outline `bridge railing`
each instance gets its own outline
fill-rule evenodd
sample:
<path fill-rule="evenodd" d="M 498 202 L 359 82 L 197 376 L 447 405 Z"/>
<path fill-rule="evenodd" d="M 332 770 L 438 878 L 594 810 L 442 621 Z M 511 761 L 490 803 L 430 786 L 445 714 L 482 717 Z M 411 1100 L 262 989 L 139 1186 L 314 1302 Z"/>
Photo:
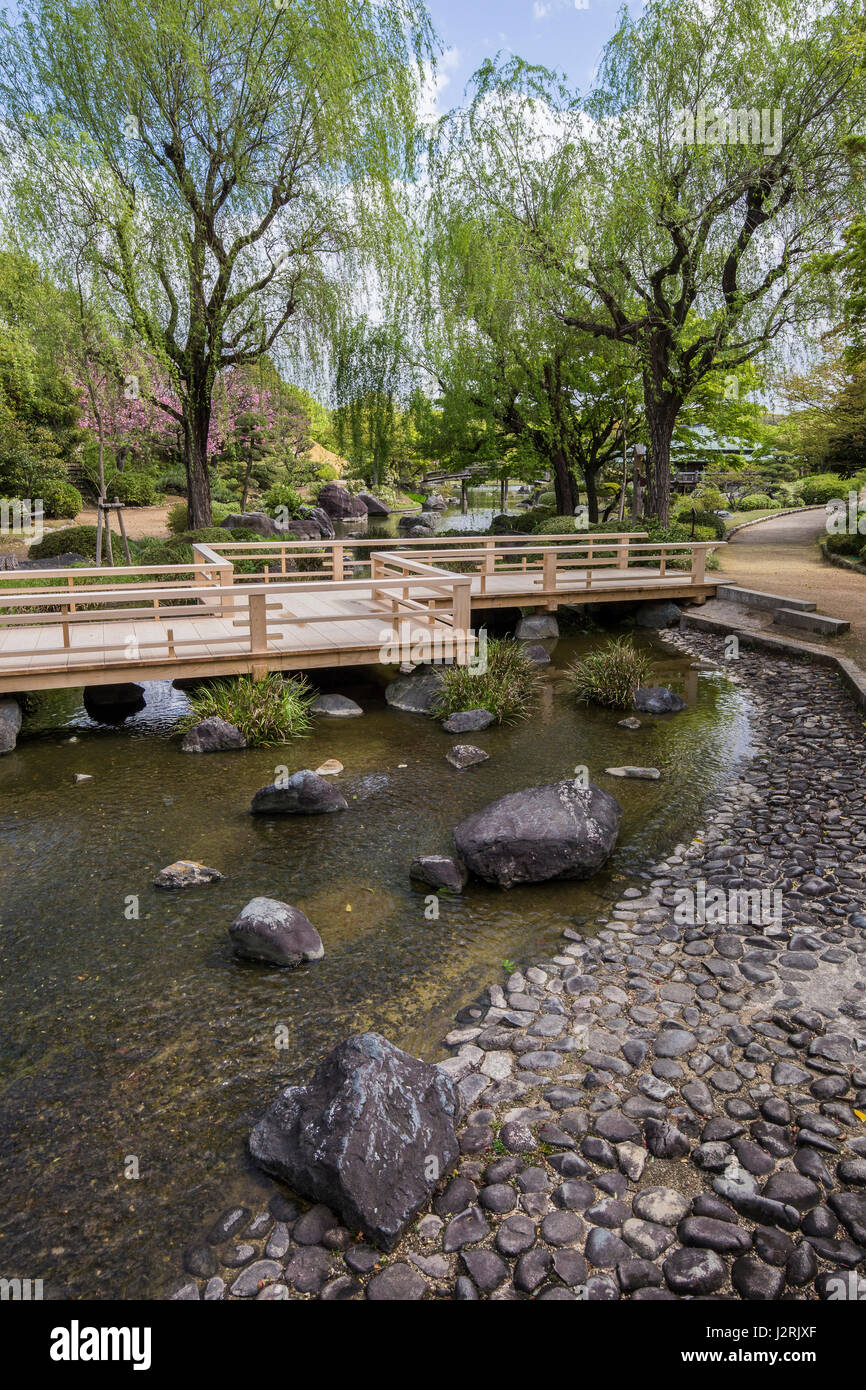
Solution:
<path fill-rule="evenodd" d="M 204 582 L 106 583 L 104 568 L 75 582 L 82 571 L 41 572 L 50 581 L 43 589 L 4 590 L 0 596 L 0 630 L 22 630 L 20 639 L 6 644 L 0 654 L 0 674 L 23 663 L 37 670 L 66 669 L 72 657 L 78 663 L 116 665 L 128 670 L 170 659 L 192 660 L 221 646 L 225 657 L 248 657 L 253 667 L 260 666 L 272 651 L 306 650 L 316 644 L 303 641 L 303 627 L 374 620 L 381 626 L 381 644 L 405 639 L 400 626 L 410 622 L 411 636 L 425 640 L 447 628 L 453 628 L 458 662 L 471 654 L 464 638 L 470 627 L 469 577 L 382 555 L 377 578 L 350 579 L 337 582 L 317 576 L 315 581 L 238 585 L 215 583 L 213 574 Z M 303 613 L 293 611 L 301 597 L 353 599 L 352 609 L 338 603 Z M 193 624 L 205 618 L 222 618 L 221 625 L 201 636 Z M 299 629 L 295 643 L 286 636 L 293 629 Z M 74 582 L 57 585 L 59 574 Z"/>
<path fill-rule="evenodd" d="M 665 578 L 671 568 L 681 569 L 684 561 L 693 583 L 705 583 L 706 555 L 724 542 L 651 542 L 647 532 L 599 533 L 547 538 L 535 543 L 527 537 L 509 535 L 492 537 L 391 538 L 374 540 L 341 539 L 316 541 L 266 540 L 259 542 L 220 542 L 195 548 L 203 561 L 235 563 L 234 583 L 302 581 L 322 575 L 338 583 L 349 573 L 367 572 L 372 554 L 385 548 L 434 569 L 456 570 L 478 577 L 481 595 L 492 591 L 488 581 L 494 576 L 538 573 L 544 592 L 553 591 L 565 580 L 566 571 L 579 571 L 587 588 L 593 587 L 597 571 L 616 570 L 617 581 L 625 581 L 630 567 L 648 568 L 660 578 Z M 237 564 L 279 566 L 278 570 L 243 574 Z M 317 568 L 296 569 L 299 564 Z"/>

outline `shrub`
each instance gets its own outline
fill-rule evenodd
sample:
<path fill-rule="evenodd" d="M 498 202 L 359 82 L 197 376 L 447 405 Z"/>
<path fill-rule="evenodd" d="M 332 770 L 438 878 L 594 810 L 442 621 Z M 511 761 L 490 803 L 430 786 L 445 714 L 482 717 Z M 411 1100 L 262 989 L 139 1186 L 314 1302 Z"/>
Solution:
<path fill-rule="evenodd" d="M 859 553 L 862 545 L 862 537 L 858 534 L 837 533 L 827 536 L 824 542 L 826 549 L 831 553 L 855 558 Z"/>
<path fill-rule="evenodd" d="M 727 502 L 723 493 L 718 489 L 707 484 L 696 489 L 692 497 L 692 503 L 699 511 L 714 512 L 726 508 Z"/>
<path fill-rule="evenodd" d="M 443 669 L 443 684 L 435 702 L 433 712 L 440 719 L 468 709 L 484 708 L 493 714 L 499 723 L 514 723 L 529 716 L 537 698 L 540 685 L 538 668 L 527 655 L 522 644 L 511 638 L 502 639 L 490 638 L 487 642 L 487 659 L 485 672 L 475 672 L 470 666 L 451 666 Z"/>
<path fill-rule="evenodd" d="M 159 499 L 155 479 L 150 474 L 125 472 L 116 474 L 107 486 L 107 493 L 110 500 L 117 496 L 120 501 L 130 506 L 154 506 Z"/>
<path fill-rule="evenodd" d="M 336 467 L 328 463 L 324 463 L 319 467 L 317 475 L 319 480 L 323 483 L 339 481 L 340 475 Z"/>
<path fill-rule="evenodd" d="M 772 509 L 774 505 L 773 500 L 769 495 L 765 494 L 756 493 L 754 494 L 748 494 L 740 498 L 736 503 L 734 509 L 737 511 L 752 511 L 757 510 Z"/>
<path fill-rule="evenodd" d="M 805 504 L 823 504 L 835 498 L 845 498 L 850 488 L 850 483 L 835 474 L 816 474 L 804 477 L 799 481 L 798 490 L 804 500 Z"/>
<path fill-rule="evenodd" d="M 696 509 L 694 518 L 695 524 L 695 539 L 724 539 L 726 532 L 725 521 L 712 511 L 704 511 Z M 690 510 L 679 514 L 678 523 L 684 526 L 690 535 L 692 518 Z"/>
<path fill-rule="evenodd" d="M 297 490 L 289 484 L 277 484 L 268 489 L 263 498 L 264 508 L 269 515 L 275 515 L 278 508 L 285 507 L 290 517 L 298 517 L 306 505 L 305 500 Z"/>
<path fill-rule="evenodd" d="M 645 682 L 652 665 L 651 657 L 635 648 L 628 636 L 611 641 L 573 664 L 566 672 L 566 679 L 573 694 L 581 701 L 618 709 L 631 708 L 636 690 Z"/>
<path fill-rule="evenodd" d="M 45 534 L 42 540 L 30 546 L 28 552 L 30 558 L 49 558 L 68 552 L 75 552 L 83 555 L 88 559 L 95 561 L 97 528 L 88 524 L 54 531 Z"/>
<path fill-rule="evenodd" d="M 166 524 L 169 530 L 177 535 L 187 531 L 188 523 L 188 510 L 186 502 L 174 504 L 169 511 Z M 214 525 L 218 526 L 235 509 L 230 506 L 213 501 L 212 506 L 212 514 Z"/>
<path fill-rule="evenodd" d="M 81 511 L 83 504 L 82 494 L 72 484 L 62 479 L 46 478 L 39 486 L 39 491 L 43 505 L 44 515 L 53 519 L 72 519 Z"/>
<path fill-rule="evenodd" d="M 168 469 L 159 477 L 157 486 L 161 492 L 176 495 L 185 496 L 187 484 L 185 468 L 181 467 L 173 467 Z"/>
<path fill-rule="evenodd" d="M 277 672 L 271 672 L 264 679 L 257 681 L 246 675 L 236 679 L 209 682 L 190 693 L 191 713 L 180 722 L 179 728 L 184 731 L 204 719 L 213 716 L 221 718 L 237 727 L 251 747 L 279 744 L 307 734 L 312 724 L 310 706 L 316 694 L 304 676 L 285 679 Z"/>

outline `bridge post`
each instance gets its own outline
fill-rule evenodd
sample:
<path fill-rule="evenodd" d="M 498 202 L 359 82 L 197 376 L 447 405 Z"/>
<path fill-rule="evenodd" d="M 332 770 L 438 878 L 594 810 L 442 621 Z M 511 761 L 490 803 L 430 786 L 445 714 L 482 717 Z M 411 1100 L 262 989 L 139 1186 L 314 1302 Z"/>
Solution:
<path fill-rule="evenodd" d="M 268 647 L 267 634 L 267 611 L 266 607 L 267 599 L 265 594 L 250 592 L 248 596 L 249 625 L 250 633 L 250 652 L 254 655 L 267 654 Z M 252 669 L 253 678 L 257 680 L 267 674 L 267 664 L 254 663 Z"/>
<path fill-rule="evenodd" d="M 549 611 L 556 611 L 558 606 L 555 594 L 557 582 L 557 563 L 558 555 L 554 545 L 543 552 L 542 563 L 542 585 L 546 598 L 545 608 Z"/>
<path fill-rule="evenodd" d="M 692 547 L 692 558 L 691 581 L 694 584 L 703 584 L 705 580 L 705 573 L 707 546 L 706 544 L 699 544 Z"/>
<path fill-rule="evenodd" d="M 461 513 L 465 515 L 468 511 L 468 493 L 467 480 L 464 478 L 461 479 Z"/>
<path fill-rule="evenodd" d="M 332 577 L 335 582 L 341 582 L 344 578 L 344 548 L 342 544 L 335 541 L 332 545 Z"/>

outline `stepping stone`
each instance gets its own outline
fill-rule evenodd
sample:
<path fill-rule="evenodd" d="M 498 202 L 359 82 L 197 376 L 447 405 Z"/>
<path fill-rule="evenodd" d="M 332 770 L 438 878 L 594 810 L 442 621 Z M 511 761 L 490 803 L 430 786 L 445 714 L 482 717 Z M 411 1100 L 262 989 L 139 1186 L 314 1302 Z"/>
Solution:
<path fill-rule="evenodd" d="M 645 780 L 659 780 L 661 775 L 659 770 L 654 768 L 627 765 L 620 767 L 609 767 L 605 769 L 606 774 L 612 776 L 620 778 L 629 778 Z"/>
<path fill-rule="evenodd" d="M 642 727 L 641 721 L 634 717 L 628 717 L 618 721 L 617 727 L 624 728 L 630 730 L 636 730 Z"/>
<path fill-rule="evenodd" d="M 446 761 L 459 770 L 479 764 L 489 759 L 489 754 L 483 750 L 470 744 L 455 744 L 446 755 Z"/>
<path fill-rule="evenodd" d="M 320 766 L 315 771 L 316 775 L 321 776 L 333 776 L 337 775 L 344 770 L 344 765 L 336 759 L 328 759 Z"/>
<path fill-rule="evenodd" d="M 154 886 L 164 889 L 179 890 L 221 881 L 225 877 L 220 872 L 196 861 L 179 860 L 162 869 L 153 880 Z"/>
<path fill-rule="evenodd" d="M 461 733 L 482 730 L 493 723 L 495 716 L 490 712 L 484 709 L 477 708 L 472 710 L 456 712 L 442 722 L 443 730 L 450 733 Z"/>

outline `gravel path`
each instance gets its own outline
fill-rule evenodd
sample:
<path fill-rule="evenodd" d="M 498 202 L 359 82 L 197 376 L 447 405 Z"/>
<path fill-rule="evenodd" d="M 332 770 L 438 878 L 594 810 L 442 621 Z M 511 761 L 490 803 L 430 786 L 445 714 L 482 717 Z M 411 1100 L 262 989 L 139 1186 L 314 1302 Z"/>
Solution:
<path fill-rule="evenodd" d="M 762 522 L 737 533 L 719 554 L 724 576 L 745 587 L 816 602 L 819 612 L 851 621 L 851 633 L 833 641 L 832 647 L 866 667 L 866 576 L 828 563 L 822 559 L 817 542 L 825 532 L 826 514 L 822 508 Z"/>
<path fill-rule="evenodd" d="M 832 672 L 746 652 L 736 673 L 753 702 L 754 758 L 707 810 L 703 831 L 636 877 L 589 938 L 568 927 L 560 953 L 493 985 L 458 1014 L 443 1066 L 456 1081 L 465 1109 L 459 1166 L 395 1251 L 387 1256 L 352 1237 L 325 1206 L 304 1210 L 275 1186 L 269 1210 L 231 1209 L 185 1255 L 186 1277 L 169 1296 L 182 1299 L 441 1299 L 646 1300 L 701 1296 L 754 1300 L 862 1298 L 866 1293 L 866 811 L 862 776 L 866 739 L 861 718 Z M 684 650 L 718 661 L 720 639 L 692 633 L 670 639 Z M 720 889 L 727 904 L 722 922 L 683 908 Z M 762 894 L 748 902 L 729 894 Z"/>

